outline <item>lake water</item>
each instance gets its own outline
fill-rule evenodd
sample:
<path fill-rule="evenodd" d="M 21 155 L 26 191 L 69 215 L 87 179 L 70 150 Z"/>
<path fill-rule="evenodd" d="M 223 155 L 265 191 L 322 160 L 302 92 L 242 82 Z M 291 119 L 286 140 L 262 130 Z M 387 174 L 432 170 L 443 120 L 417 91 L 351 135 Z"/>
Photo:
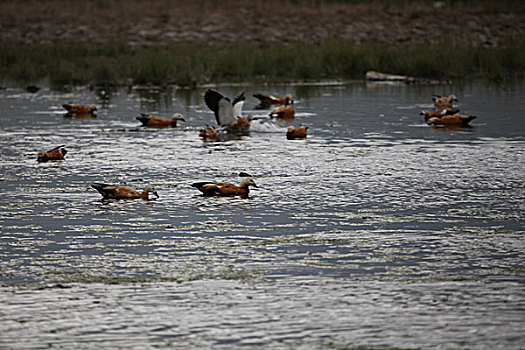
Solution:
<path fill-rule="evenodd" d="M 295 95 L 296 117 L 292 124 L 309 126 L 307 140 L 286 141 L 286 126 L 262 118 L 253 122 L 250 136 L 217 142 L 204 142 L 197 136 L 201 125 L 216 123 L 201 99 L 204 89 L 75 90 L 63 93 L 46 89 L 30 94 L 21 89 L 0 90 L 0 208 L 0 348 L 18 349 L 59 348 L 89 349 L 116 348 L 238 349 L 366 349 L 391 348 L 432 349 L 523 349 L 525 342 L 525 181 L 525 85 L 377 85 L 354 82 L 348 84 L 256 86 L 222 86 L 215 89 L 230 97 L 245 89 L 248 98 L 243 111 L 264 118 L 269 111 L 255 109 L 255 92 Z M 418 112 L 431 107 L 433 94 L 456 94 L 462 113 L 478 116 L 469 129 L 447 130 L 428 127 Z M 206 198 L 190 185 L 195 181 L 210 180 L 238 183 L 240 171 L 250 173 L 259 187 L 252 190 L 249 198 Z M 124 184 L 138 190 L 152 183 L 161 197 L 150 201 L 106 201 L 89 185 L 94 182 Z M 167 116 L 180 111 L 187 120 L 175 128 L 158 130 L 141 127 L 136 118 L 143 111 Z M 62 103 L 96 104 L 99 108 L 95 119 L 65 119 Z M 65 160 L 37 164 L 36 152 L 64 144 L 68 152 Z"/>

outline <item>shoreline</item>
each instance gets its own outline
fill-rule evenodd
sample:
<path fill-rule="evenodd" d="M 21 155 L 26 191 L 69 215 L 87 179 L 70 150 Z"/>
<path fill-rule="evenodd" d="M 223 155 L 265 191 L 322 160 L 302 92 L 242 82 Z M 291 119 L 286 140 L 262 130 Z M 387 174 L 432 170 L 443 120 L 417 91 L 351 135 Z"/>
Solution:
<path fill-rule="evenodd" d="M 364 2 L 290 0 L 259 2 L 214 1 L 158 0 L 109 0 L 105 2 L 50 0 L 44 2 L 35 0 L 23 1 L 7 0 L 0 3 L 0 66 L 1 84 L 11 83 L 29 85 L 48 79 L 52 87 L 83 85 L 176 85 L 188 87 L 211 83 L 312 81 L 362 79 L 368 71 L 410 76 L 420 80 L 439 81 L 479 79 L 498 81 L 525 77 L 525 3 L 513 0 L 487 1 L 480 4 L 464 1 L 450 3 L 442 1 L 433 2 L 382 0 Z"/>

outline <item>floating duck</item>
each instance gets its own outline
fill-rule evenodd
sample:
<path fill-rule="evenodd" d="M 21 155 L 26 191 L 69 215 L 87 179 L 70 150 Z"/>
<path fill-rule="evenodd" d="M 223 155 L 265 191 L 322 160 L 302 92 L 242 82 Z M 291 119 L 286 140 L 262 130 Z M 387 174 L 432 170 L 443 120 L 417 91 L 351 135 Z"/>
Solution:
<path fill-rule="evenodd" d="M 209 109 L 214 112 L 218 126 L 227 132 L 240 133 L 244 133 L 249 130 L 251 118 L 242 118 L 242 109 L 245 99 L 244 91 L 242 92 L 232 101 L 227 97 L 225 97 L 221 94 L 213 90 L 209 89 L 204 93 L 204 100 Z"/>
<path fill-rule="evenodd" d="M 433 117 L 428 119 L 427 124 L 434 126 L 458 126 L 465 127 L 469 126 L 469 123 L 474 119 L 478 117 L 474 116 L 459 115 L 455 114 L 453 115 L 446 115 L 439 117 Z"/>
<path fill-rule="evenodd" d="M 262 94 L 258 93 L 253 95 L 255 97 L 260 101 L 256 108 L 261 109 L 269 108 L 274 105 L 286 105 L 293 104 L 293 98 L 291 94 L 286 94 L 284 98 L 279 97 L 279 96 L 268 94 Z"/>
<path fill-rule="evenodd" d="M 420 115 L 424 115 L 424 119 L 426 123 L 428 120 L 435 117 L 439 118 L 445 115 L 453 115 L 458 113 L 459 109 L 452 110 L 446 109 L 439 109 L 432 111 L 426 110 L 421 112 Z"/>
<path fill-rule="evenodd" d="M 250 123 L 253 119 L 253 115 L 249 115 L 245 118 L 241 116 L 236 116 L 237 122 L 226 127 L 225 129 L 227 132 L 244 133 L 248 132 L 248 131 L 250 127 Z"/>
<path fill-rule="evenodd" d="M 62 160 L 67 153 L 67 150 L 63 148 L 66 145 L 62 145 L 54 148 L 50 150 L 38 152 L 37 157 L 37 161 L 40 162 L 46 162 L 50 160 Z"/>
<path fill-rule="evenodd" d="M 243 179 L 238 186 L 230 183 L 217 182 L 219 183 L 205 182 L 201 182 L 193 183 L 191 186 L 196 188 L 203 193 L 204 196 L 235 196 L 248 197 L 249 191 L 249 186 L 258 187 L 252 178 L 248 177 Z"/>
<path fill-rule="evenodd" d="M 72 104 L 65 104 L 62 106 L 66 109 L 67 113 L 66 116 L 80 116 L 78 115 L 94 116 L 97 109 L 98 108 L 94 105 L 90 105 Z"/>
<path fill-rule="evenodd" d="M 308 127 L 300 126 L 299 127 L 289 126 L 287 130 L 286 136 L 288 140 L 301 139 L 305 139 L 307 136 L 307 131 Z"/>
<path fill-rule="evenodd" d="M 108 199 L 141 199 L 148 200 L 150 191 L 158 198 L 159 196 L 156 191 L 152 185 L 147 184 L 142 192 L 136 191 L 128 187 L 111 185 L 99 183 L 93 183 L 91 186 L 97 190 L 98 192 L 102 194 L 103 198 Z"/>
<path fill-rule="evenodd" d="M 178 121 L 185 121 L 182 115 L 178 113 L 173 114 L 171 120 L 163 117 L 141 113 L 141 117 L 136 117 L 136 119 L 142 122 L 143 126 L 160 129 L 170 127 L 176 127 Z"/>
<path fill-rule="evenodd" d="M 453 102 L 457 102 L 458 100 L 455 95 L 450 95 L 447 97 L 442 97 L 439 95 L 435 95 L 433 98 L 434 105 L 436 110 L 441 109 L 450 109 L 450 111 L 453 107 Z"/>
<path fill-rule="evenodd" d="M 213 140 L 217 139 L 218 135 L 217 131 L 214 126 L 205 125 L 204 127 L 200 129 L 199 133 L 199 137 L 203 138 L 205 140 Z"/>
<path fill-rule="evenodd" d="M 290 121 L 294 119 L 295 113 L 293 106 L 289 105 L 280 105 L 282 106 L 275 107 L 270 113 L 270 117 L 275 118 L 291 119 Z"/>

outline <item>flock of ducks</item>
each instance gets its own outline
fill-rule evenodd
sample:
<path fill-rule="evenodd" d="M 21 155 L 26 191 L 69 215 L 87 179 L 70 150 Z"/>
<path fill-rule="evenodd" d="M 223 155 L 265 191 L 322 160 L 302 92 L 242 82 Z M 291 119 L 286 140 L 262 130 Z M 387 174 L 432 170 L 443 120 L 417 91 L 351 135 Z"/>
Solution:
<path fill-rule="evenodd" d="M 250 115 L 242 117 L 242 108 L 246 98 L 243 91 L 232 100 L 216 91 L 209 89 L 204 93 L 204 101 L 206 105 L 214 114 L 218 127 L 206 125 L 199 130 L 199 136 L 204 140 L 217 140 L 221 134 L 246 134 L 254 117 Z M 456 114 L 460 111 L 453 108 L 453 103 L 458 101 L 455 95 L 444 97 L 435 95 L 433 99 L 434 109 L 421 112 L 427 125 L 446 127 L 468 127 L 470 122 L 477 117 Z M 271 109 L 269 116 L 280 124 L 293 122 L 295 115 L 292 96 L 288 94 L 283 98 L 275 95 L 256 94 L 252 95 L 260 101 L 256 109 Z M 247 174 L 241 173 L 245 178 L 237 185 L 231 183 L 217 182 L 197 182 L 190 185 L 201 192 L 205 196 L 233 196 L 248 197 L 250 186 L 257 187 L 253 179 Z M 158 198 L 159 196 L 154 187 L 148 184 L 141 193 L 125 186 L 119 186 L 100 183 L 94 183 L 90 185 L 95 189 L 106 199 L 143 199 L 148 200 L 150 192 Z M 153 115 L 143 114 L 137 118 L 145 127 L 158 128 L 176 127 L 179 121 L 185 121 L 181 114 L 175 113 L 170 119 Z M 95 117 L 96 105 L 63 104 L 67 117 L 76 118 Z M 46 162 L 50 160 L 62 160 L 67 153 L 64 144 L 49 150 L 38 152 L 37 162 Z M 286 136 L 288 140 L 307 138 L 307 127 L 301 126 L 288 126 Z"/>
<path fill-rule="evenodd" d="M 423 115 L 426 123 L 431 126 L 436 126 L 454 129 L 462 127 L 469 127 L 469 123 L 477 116 L 458 115 L 459 109 L 453 109 L 453 103 L 459 101 L 454 94 L 447 97 L 442 97 L 438 95 L 433 96 L 434 110 L 426 110 L 419 113 Z"/>
<path fill-rule="evenodd" d="M 213 112 L 217 123 L 217 127 L 206 125 L 199 130 L 199 136 L 205 140 L 216 140 L 222 135 L 230 134 L 243 135 L 248 133 L 253 116 L 249 115 L 246 117 L 242 117 L 242 108 L 246 98 L 243 91 L 232 100 L 216 91 L 209 89 L 204 94 L 204 101 L 207 107 Z M 247 174 L 241 173 L 245 178 L 237 185 L 231 183 L 217 182 L 198 182 L 191 185 L 201 192 L 205 196 L 239 196 L 244 198 L 248 197 L 250 186 L 257 187 L 253 179 Z M 260 101 L 256 108 L 260 109 L 271 108 L 269 116 L 276 119 L 280 123 L 293 121 L 295 114 L 292 95 L 288 94 L 283 98 L 274 95 L 257 94 L 253 95 Z M 95 189 L 106 199 L 141 199 L 148 200 L 150 192 L 158 198 L 158 193 L 152 185 L 146 185 L 143 191 L 139 192 L 128 187 L 99 183 L 94 183 L 90 186 Z M 173 114 L 171 119 L 142 113 L 137 119 L 146 127 L 161 129 L 171 127 L 177 127 L 177 122 L 186 120 L 178 113 Z M 88 105 L 72 104 L 63 104 L 67 112 L 65 116 L 75 119 L 86 118 L 94 118 L 97 107 Z M 67 152 L 64 144 L 49 150 L 38 152 L 37 162 L 46 162 L 52 160 L 63 160 Z M 303 139 L 307 137 L 306 127 L 300 126 L 289 126 L 286 135 L 287 139 Z"/>
<path fill-rule="evenodd" d="M 242 108 L 246 98 L 244 92 L 242 92 L 232 100 L 216 91 L 209 89 L 204 93 L 204 99 L 205 103 L 210 110 L 214 112 L 215 117 L 218 127 L 206 125 L 200 129 L 199 136 L 205 140 L 217 140 L 221 135 L 228 134 L 244 135 L 248 133 L 251 121 L 255 119 L 252 115 L 242 117 Z M 259 104 L 255 107 L 258 109 L 271 109 L 269 117 L 273 119 L 279 124 L 290 123 L 294 121 L 295 115 L 292 95 L 288 94 L 283 98 L 275 95 L 258 93 L 253 95 L 259 100 Z M 287 131 L 286 135 L 287 139 L 303 139 L 307 137 L 306 128 L 302 126 L 290 126 Z M 300 130 L 298 132 L 293 130 Z"/>

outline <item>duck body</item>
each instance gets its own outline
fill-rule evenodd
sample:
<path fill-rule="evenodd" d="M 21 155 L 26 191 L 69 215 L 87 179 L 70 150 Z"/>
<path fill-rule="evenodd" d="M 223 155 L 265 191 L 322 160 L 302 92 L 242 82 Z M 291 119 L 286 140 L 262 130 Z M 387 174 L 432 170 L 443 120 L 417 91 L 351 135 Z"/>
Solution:
<path fill-rule="evenodd" d="M 119 186 L 111 185 L 100 183 L 95 183 L 90 185 L 97 190 L 103 197 L 105 199 L 141 199 L 148 200 L 150 192 L 154 194 L 157 198 L 159 197 L 155 189 L 150 185 L 146 185 L 143 191 L 139 192 L 125 186 Z"/>
<path fill-rule="evenodd" d="M 211 182 L 197 182 L 192 184 L 191 186 L 196 188 L 203 193 L 204 196 L 235 196 L 248 197 L 249 191 L 249 186 L 257 187 L 253 179 L 249 178 L 244 178 L 238 186 L 234 184 L 230 183 L 219 182 L 215 183 Z"/>
<path fill-rule="evenodd" d="M 432 111 L 426 110 L 421 112 L 420 114 L 425 116 L 424 117 L 425 122 L 428 122 L 428 120 L 435 117 L 439 118 L 445 115 L 453 115 L 458 113 L 460 111 L 457 109 L 453 110 L 441 108 L 442 109 L 437 109 Z"/>
<path fill-rule="evenodd" d="M 63 104 L 63 107 L 66 109 L 67 113 L 66 115 L 72 116 L 85 115 L 94 116 L 95 112 L 98 108 L 94 105 L 71 104 Z"/>
<path fill-rule="evenodd" d="M 185 121 L 182 115 L 178 113 L 174 113 L 170 121 L 170 119 L 158 116 L 145 114 L 141 113 L 141 116 L 136 118 L 138 120 L 145 126 L 153 128 L 160 128 L 177 127 L 177 121 Z"/>
<path fill-rule="evenodd" d="M 224 128 L 225 132 L 230 132 L 238 134 L 247 134 L 251 125 L 250 122 L 252 120 L 252 116 L 249 116 L 245 118 L 241 116 L 237 116 L 236 118 L 236 122 L 229 125 Z"/>
<path fill-rule="evenodd" d="M 446 115 L 439 117 L 433 117 L 429 119 L 426 124 L 436 126 L 460 126 L 464 127 L 469 126 L 469 123 L 474 119 L 478 117 L 474 116 L 459 115 L 455 114 L 453 115 Z"/>
<path fill-rule="evenodd" d="M 54 148 L 50 150 L 38 152 L 37 157 L 37 161 L 40 162 L 46 162 L 50 160 L 63 160 L 65 155 L 67 154 L 67 150 L 63 148 L 66 145 L 62 145 Z"/>
<path fill-rule="evenodd" d="M 261 109 L 270 108 L 275 105 L 286 105 L 293 104 L 293 99 L 292 95 L 288 94 L 286 94 L 284 98 L 282 98 L 276 95 L 268 94 L 262 94 L 258 93 L 253 95 L 255 97 L 259 100 L 259 104 L 255 108 Z"/>
<path fill-rule="evenodd" d="M 295 115 L 295 111 L 292 105 L 282 105 L 281 106 L 275 107 L 270 113 L 270 117 L 273 118 L 281 118 L 289 120 L 290 119 L 294 120 L 293 119 Z"/>
<path fill-rule="evenodd" d="M 218 137 L 218 133 L 214 126 L 205 125 L 204 127 L 200 129 L 199 133 L 199 137 L 203 138 L 203 140 L 216 140 Z"/>
<path fill-rule="evenodd" d="M 300 126 L 299 127 L 289 126 L 287 130 L 286 136 L 288 140 L 303 139 L 307 138 L 307 131 L 308 127 Z"/>

